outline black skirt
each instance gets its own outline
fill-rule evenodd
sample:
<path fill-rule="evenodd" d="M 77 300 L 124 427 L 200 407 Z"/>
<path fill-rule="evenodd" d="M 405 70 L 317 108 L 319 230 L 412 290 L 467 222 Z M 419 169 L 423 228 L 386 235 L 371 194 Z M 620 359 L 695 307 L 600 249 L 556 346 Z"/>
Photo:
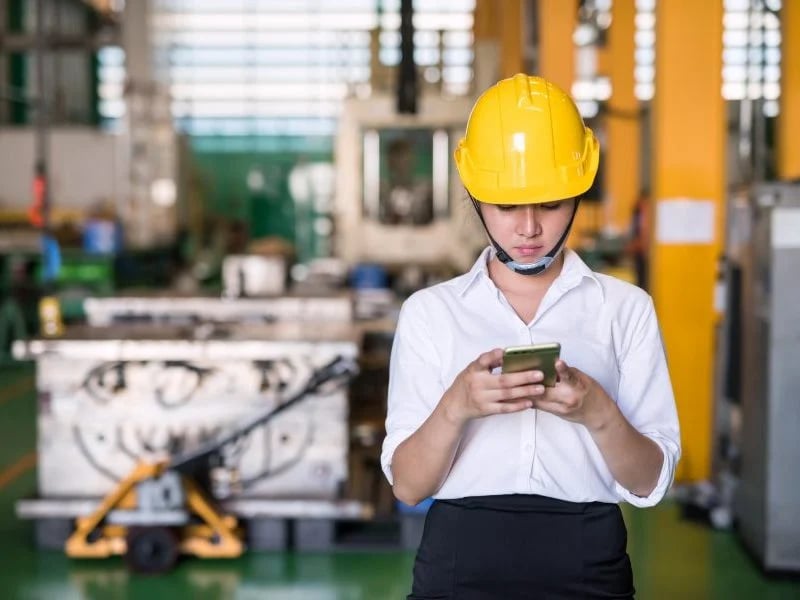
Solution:
<path fill-rule="evenodd" d="M 631 565 L 626 549 L 627 533 L 618 504 L 596 503 L 573 503 L 535 495 L 503 495 L 435 501 L 429 510 L 414 567 L 412 591 L 407 600 L 490 600 L 631 599 L 634 593 Z"/>

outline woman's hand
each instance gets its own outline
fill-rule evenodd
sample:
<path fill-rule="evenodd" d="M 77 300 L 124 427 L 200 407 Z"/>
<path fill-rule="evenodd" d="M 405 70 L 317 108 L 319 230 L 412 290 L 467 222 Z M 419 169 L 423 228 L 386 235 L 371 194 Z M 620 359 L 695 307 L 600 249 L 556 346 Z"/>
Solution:
<path fill-rule="evenodd" d="M 582 424 L 592 432 L 600 430 L 608 424 L 613 418 L 616 406 L 597 381 L 585 373 L 576 368 L 568 366 L 565 361 L 558 359 L 556 363 L 556 371 L 558 375 L 558 381 L 554 387 L 546 388 L 545 392 L 533 401 L 533 407 L 556 415 L 569 421 Z"/>
<path fill-rule="evenodd" d="M 519 412 L 534 406 L 534 399 L 542 396 L 545 392 L 545 388 L 541 383 L 544 375 L 539 371 L 531 371 L 494 375 L 491 370 L 502 365 L 503 349 L 494 349 L 481 355 L 464 369 L 456 378 L 442 400 L 446 403 L 445 413 L 450 420 L 463 424 L 472 419 L 494 414 Z"/>

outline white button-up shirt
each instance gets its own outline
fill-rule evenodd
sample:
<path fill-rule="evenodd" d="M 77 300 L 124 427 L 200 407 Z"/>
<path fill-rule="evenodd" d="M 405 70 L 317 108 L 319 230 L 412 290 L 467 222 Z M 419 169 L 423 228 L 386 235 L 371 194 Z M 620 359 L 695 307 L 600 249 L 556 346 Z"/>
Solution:
<path fill-rule="evenodd" d="M 457 376 L 478 355 L 494 348 L 549 342 L 561 343 L 561 357 L 599 382 L 634 428 L 655 442 L 665 456 L 656 487 L 648 497 L 638 497 L 615 481 L 587 428 L 544 411 L 534 409 L 473 419 L 466 427 L 449 474 L 434 497 L 439 499 L 502 494 L 537 494 L 575 502 L 597 501 L 615 503 L 623 500 L 637 506 L 652 506 L 661 500 L 671 484 L 681 450 L 677 412 L 654 307 L 650 296 L 640 288 L 609 276 L 592 272 L 576 253 L 566 249 L 563 269 L 546 293 L 532 322 L 524 323 L 489 277 L 488 262 L 494 252 L 489 246 L 468 273 L 417 292 L 405 301 L 400 313 L 391 356 L 386 431 L 381 460 L 384 473 L 392 484 L 391 459 L 397 447 L 423 424 Z"/>

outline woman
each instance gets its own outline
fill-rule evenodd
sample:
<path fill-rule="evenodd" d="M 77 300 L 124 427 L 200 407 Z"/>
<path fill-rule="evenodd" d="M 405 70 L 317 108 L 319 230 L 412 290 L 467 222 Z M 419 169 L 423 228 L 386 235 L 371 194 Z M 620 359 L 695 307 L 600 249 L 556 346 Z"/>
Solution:
<path fill-rule="evenodd" d="M 590 270 L 565 244 L 581 196 L 591 186 L 597 171 L 600 150 L 592 131 L 585 127 L 573 101 L 555 85 L 540 78 L 519 74 L 490 88 L 476 102 L 455 156 L 459 174 L 491 241 L 468 273 L 414 294 L 402 306 L 391 357 L 388 409 L 382 465 L 398 499 L 410 505 L 434 496 L 415 564 L 411 599 L 632 598 L 634 589 L 619 501 L 649 507 L 660 501 L 670 486 L 680 454 L 680 436 L 674 400 L 652 300 L 637 287 Z M 559 380 L 554 387 L 542 386 L 542 371 L 500 374 L 503 347 L 559 341 L 562 355 L 556 366 Z"/>

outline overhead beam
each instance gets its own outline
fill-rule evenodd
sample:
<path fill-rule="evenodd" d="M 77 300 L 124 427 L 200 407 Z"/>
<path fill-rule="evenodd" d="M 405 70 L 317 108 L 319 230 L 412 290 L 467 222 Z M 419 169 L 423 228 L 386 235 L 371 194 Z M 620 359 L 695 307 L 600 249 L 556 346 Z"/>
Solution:
<path fill-rule="evenodd" d="M 121 37 L 118 30 L 104 28 L 94 34 L 44 34 L 44 43 L 48 50 L 97 50 L 103 47 L 121 44 Z M 4 34 L 0 33 L 0 52 L 25 52 L 34 50 L 37 45 L 36 35 L 32 33 Z"/>

